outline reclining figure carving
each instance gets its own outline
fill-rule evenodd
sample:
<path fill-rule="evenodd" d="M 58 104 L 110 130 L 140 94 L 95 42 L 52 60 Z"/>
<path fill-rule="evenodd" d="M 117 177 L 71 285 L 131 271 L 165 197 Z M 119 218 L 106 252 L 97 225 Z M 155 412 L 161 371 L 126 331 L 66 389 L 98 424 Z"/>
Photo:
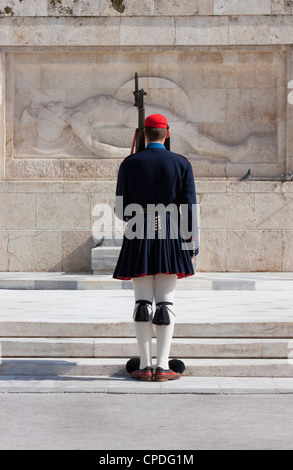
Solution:
<path fill-rule="evenodd" d="M 71 157 L 70 152 L 66 151 L 66 147 L 74 135 L 78 137 L 92 154 L 101 159 L 116 159 L 123 158 L 129 154 L 131 141 L 128 148 L 118 147 L 102 141 L 103 128 L 113 128 L 113 132 L 118 128 L 135 128 L 136 118 L 136 113 L 133 105 L 107 95 L 100 95 L 91 98 L 72 108 L 65 108 L 63 102 L 52 102 L 48 104 L 34 104 L 25 108 L 22 117 L 22 126 L 31 128 L 31 139 L 30 144 L 36 153 L 48 156 L 62 153 L 62 156 Z M 254 139 L 253 135 L 248 136 L 243 141 L 236 144 L 229 144 L 222 142 L 200 132 L 194 122 L 189 122 L 176 114 L 170 109 L 150 105 L 146 107 L 147 114 L 162 113 L 166 115 L 170 123 L 172 134 L 179 135 L 191 148 L 195 155 L 199 154 L 203 157 L 219 159 L 226 161 L 238 161 L 248 155 L 252 154 Z"/>

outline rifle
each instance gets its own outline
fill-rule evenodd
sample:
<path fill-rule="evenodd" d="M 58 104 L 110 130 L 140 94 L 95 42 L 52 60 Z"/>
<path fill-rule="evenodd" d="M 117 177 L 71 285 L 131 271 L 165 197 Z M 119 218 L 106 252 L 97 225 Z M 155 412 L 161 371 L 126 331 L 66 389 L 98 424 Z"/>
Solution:
<path fill-rule="evenodd" d="M 138 108 L 138 127 L 135 133 L 132 147 L 131 154 L 133 154 L 134 148 L 136 153 L 141 151 L 145 149 L 145 132 L 144 134 L 145 127 L 145 117 L 144 98 L 147 94 L 143 89 L 139 90 L 138 85 L 138 75 L 139 74 L 135 73 L 135 91 L 133 92 L 134 96 L 134 106 Z"/>

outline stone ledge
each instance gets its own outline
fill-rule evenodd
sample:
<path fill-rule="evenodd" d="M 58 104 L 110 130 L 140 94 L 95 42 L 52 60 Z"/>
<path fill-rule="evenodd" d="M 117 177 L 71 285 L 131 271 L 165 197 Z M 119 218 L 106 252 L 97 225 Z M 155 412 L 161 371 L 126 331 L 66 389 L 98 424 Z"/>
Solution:
<path fill-rule="evenodd" d="M 131 17 L 102 17 L 98 18 L 58 17 L 4 17 L 0 18 L 1 35 L 0 40 L 0 46 L 155 46 L 193 46 L 246 45 L 278 45 L 291 44 L 293 28 L 291 18 L 285 15 L 273 16 L 260 15 L 252 16 L 193 16 L 183 17 L 165 16 L 153 17 L 143 16 L 139 18 Z"/>
<path fill-rule="evenodd" d="M 67 274 L 63 272 L 47 273 L 49 272 L 0 272 L 0 289 L 16 290 L 106 290 L 122 290 L 120 289 L 132 290 L 132 282 L 114 280 L 111 275 L 73 274 Z M 233 291 L 247 290 L 266 291 L 288 291 L 292 290 L 293 282 L 293 273 L 211 273 L 197 272 L 195 276 L 178 281 L 178 290 Z"/>
<path fill-rule="evenodd" d="M 138 353 L 136 337 L 118 338 L 44 338 L 27 337 L 23 338 L 19 337 L 1 337 L 1 342 L 2 358 L 16 357 L 27 358 L 31 357 L 46 358 L 62 357 L 63 358 L 73 358 L 77 357 L 86 358 L 122 358 L 137 357 Z M 289 343 L 288 339 L 262 338 L 188 338 L 178 338 L 174 337 L 172 341 L 170 356 L 173 357 L 196 358 L 234 358 L 283 359 L 288 357 L 288 351 Z M 152 349 L 152 357 L 156 359 L 156 342 L 153 340 Z"/>
<path fill-rule="evenodd" d="M 1 337 L 2 358 L 16 357 L 27 358 L 31 357 L 46 358 L 62 357 L 63 358 L 73 358 L 77 357 L 86 358 L 121 358 L 138 357 L 138 352 L 136 338 L 57 338 Z M 187 338 L 173 338 L 170 353 L 170 357 L 180 357 L 198 359 L 216 358 L 221 359 L 287 359 L 290 345 L 289 339 L 259 338 L 218 338 Z M 152 349 L 152 357 L 156 359 L 156 342 L 153 340 Z"/>
<path fill-rule="evenodd" d="M 27 17 L 46 16 L 53 17 L 71 16 L 78 17 L 111 17 L 115 16 L 119 17 L 162 16 L 209 16 L 213 15 L 217 16 L 230 15 L 276 15 L 280 14 L 289 15 L 293 14 L 293 8 L 283 0 L 231 0 L 228 2 L 224 0 L 178 0 L 116 0 L 104 2 L 93 0 L 0 0 L 0 15 L 4 16 Z"/>
<path fill-rule="evenodd" d="M 18 376 L 10 375 L 1 378 L 0 385 L 0 393 L 61 393 L 65 392 L 86 393 L 133 394 L 170 394 L 174 393 L 179 394 L 207 394 L 211 395 L 240 394 L 293 394 L 293 378 L 227 377 L 183 377 L 180 381 L 163 383 L 155 382 L 150 383 L 136 382 L 129 378 L 111 377 L 106 376 L 92 377 L 88 377 L 84 381 L 79 377 L 71 378 L 67 377 L 65 378 L 53 376 L 40 377 L 38 376 L 27 376 L 22 379 Z"/>
<path fill-rule="evenodd" d="M 116 0 L 105 2 L 101 2 L 97 0 L 0 0 L 0 16 L 29 17 L 112 17 L 134 17 L 149 16 L 153 17 L 166 16 L 206 16 L 245 15 L 293 15 L 293 7 L 284 0 L 231 0 L 228 2 L 224 0 L 177 0 Z"/>
<path fill-rule="evenodd" d="M 64 377 L 69 376 L 73 377 L 82 376 L 127 376 L 125 365 L 125 359 L 105 358 L 100 359 L 78 358 L 67 359 L 61 358 L 49 359 L 31 358 L 27 359 L 17 358 L 12 358 L 8 359 L 4 359 L 0 365 L 0 374 L 1 378 L 7 375 L 36 376 L 59 376 Z M 183 358 L 186 367 L 184 375 L 188 376 L 207 377 L 259 377 L 276 378 L 293 377 L 293 367 L 287 359 L 187 359 Z"/>

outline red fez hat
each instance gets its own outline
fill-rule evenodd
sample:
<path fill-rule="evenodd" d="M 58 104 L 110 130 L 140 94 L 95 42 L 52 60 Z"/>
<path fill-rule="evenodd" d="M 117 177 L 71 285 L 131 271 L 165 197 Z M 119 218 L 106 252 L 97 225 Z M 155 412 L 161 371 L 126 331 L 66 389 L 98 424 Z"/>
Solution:
<path fill-rule="evenodd" d="M 163 115 L 159 114 L 153 114 L 149 116 L 148 116 L 145 121 L 145 127 L 158 128 L 168 129 L 168 122 L 166 118 Z"/>

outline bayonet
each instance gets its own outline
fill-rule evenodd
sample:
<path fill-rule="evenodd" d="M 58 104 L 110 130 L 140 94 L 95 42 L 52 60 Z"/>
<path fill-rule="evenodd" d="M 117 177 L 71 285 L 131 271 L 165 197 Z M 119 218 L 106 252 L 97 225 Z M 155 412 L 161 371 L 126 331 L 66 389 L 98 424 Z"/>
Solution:
<path fill-rule="evenodd" d="M 145 137 L 144 133 L 145 125 L 145 118 L 144 97 L 148 94 L 142 89 L 139 90 L 138 77 L 138 73 L 135 73 L 135 91 L 133 92 L 134 96 L 134 105 L 138 110 L 138 127 L 137 127 L 134 141 L 135 145 L 135 153 L 139 152 L 145 149 Z M 133 154 L 133 147 L 132 152 Z"/>

